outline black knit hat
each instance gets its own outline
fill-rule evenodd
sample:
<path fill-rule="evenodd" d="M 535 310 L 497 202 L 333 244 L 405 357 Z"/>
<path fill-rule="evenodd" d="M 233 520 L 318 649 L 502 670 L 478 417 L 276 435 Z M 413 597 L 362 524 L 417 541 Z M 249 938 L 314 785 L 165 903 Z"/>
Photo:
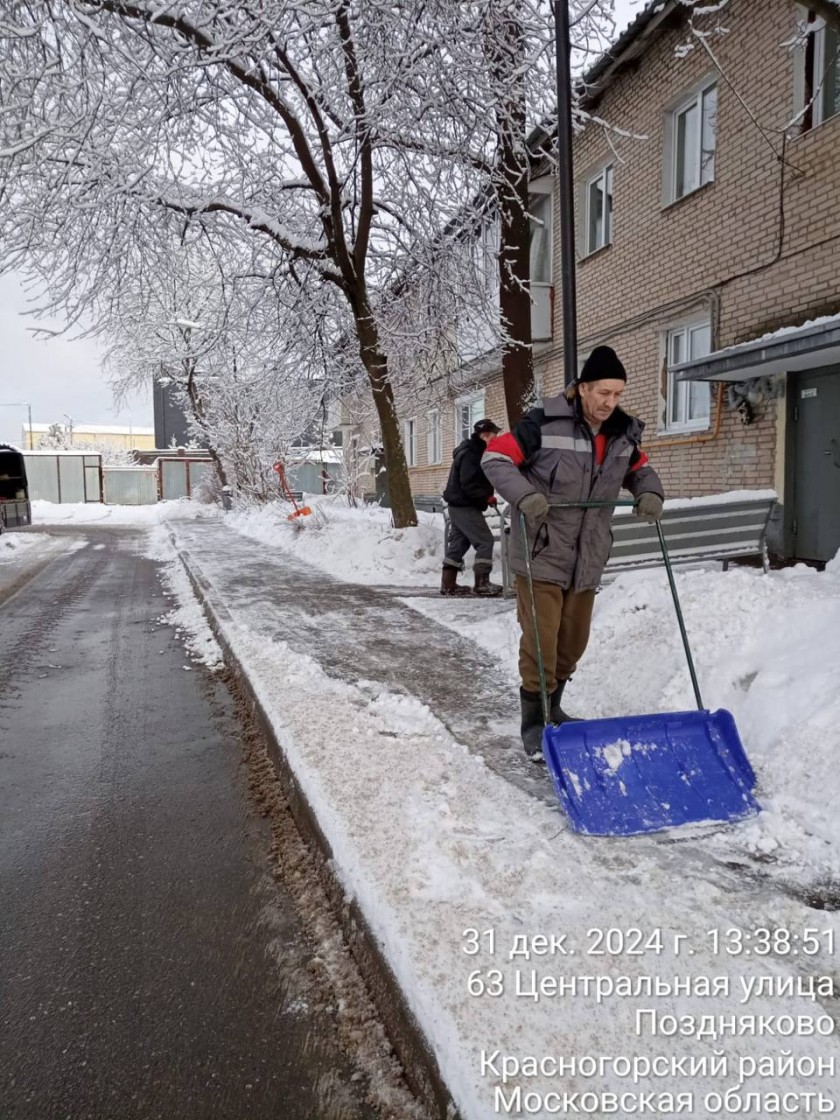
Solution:
<path fill-rule="evenodd" d="M 579 375 L 578 382 L 590 382 L 607 379 L 627 380 L 626 370 L 614 350 L 608 346 L 599 346 L 594 349 L 586 360 Z"/>
<path fill-rule="evenodd" d="M 490 433 L 497 434 L 502 430 L 491 420 L 486 418 L 476 422 L 473 427 L 474 434 Z"/>

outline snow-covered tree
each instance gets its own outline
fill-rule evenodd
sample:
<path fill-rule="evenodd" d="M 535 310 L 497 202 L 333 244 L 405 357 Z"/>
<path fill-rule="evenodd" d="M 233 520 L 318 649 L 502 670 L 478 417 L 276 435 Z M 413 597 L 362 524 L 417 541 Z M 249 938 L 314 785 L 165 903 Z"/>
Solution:
<path fill-rule="evenodd" d="M 105 302 L 131 272 L 150 240 L 169 241 L 177 225 L 199 223 L 220 245 L 229 237 L 265 238 L 279 270 L 297 268 L 311 285 L 332 285 L 342 296 L 379 418 L 395 522 L 403 526 L 415 520 L 377 304 L 405 259 L 407 247 L 430 237 L 445 208 L 443 162 L 410 166 L 398 151 L 380 142 L 392 110 L 423 59 L 411 6 L 329 0 L 177 0 L 164 6 L 150 0 L 36 0 L 12 4 L 2 22 L 2 161 L 4 266 L 36 268 L 49 283 L 52 297 L 79 314 Z"/>
<path fill-rule="evenodd" d="M 127 278 L 110 306 L 109 335 L 116 338 L 107 357 L 118 399 L 153 380 L 166 385 L 185 410 L 193 440 L 210 451 L 222 484 L 264 499 L 277 489 L 271 468 L 312 427 L 324 389 L 323 370 L 314 360 L 318 348 L 304 324 L 309 301 L 286 309 L 261 268 L 260 259 L 216 258 L 202 237 L 162 249 L 143 263 L 154 266 L 151 272 Z"/>

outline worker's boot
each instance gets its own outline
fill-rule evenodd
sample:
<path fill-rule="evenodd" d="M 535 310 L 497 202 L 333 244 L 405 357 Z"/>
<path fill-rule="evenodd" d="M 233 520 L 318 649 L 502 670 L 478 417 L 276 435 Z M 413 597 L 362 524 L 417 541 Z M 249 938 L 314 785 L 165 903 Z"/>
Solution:
<path fill-rule="evenodd" d="M 545 724 L 541 697 L 539 692 L 535 693 L 520 688 L 521 724 L 521 736 L 526 755 L 532 761 L 536 763 L 543 762 L 544 758 L 542 750 L 542 735 Z"/>
<path fill-rule="evenodd" d="M 458 569 L 450 565 L 444 565 L 442 569 L 442 575 L 440 593 L 446 596 L 466 596 L 471 594 L 471 590 L 467 587 L 461 586 L 457 584 Z"/>
<path fill-rule="evenodd" d="M 550 709 L 550 719 L 553 724 L 561 724 L 567 722 L 580 722 L 579 717 L 574 717 L 567 714 L 561 707 L 561 699 L 567 680 L 562 680 L 557 682 L 555 689 L 550 695 L 549 699 Z"/>
<path fill-rule="evenodd" d="M 474 571 L 474 592 L 476 596 L 489 597 L 495 597 L 502 594 L 503 588 L 490 582 L 490 570 L 482 568 L 476 568 Z"/>

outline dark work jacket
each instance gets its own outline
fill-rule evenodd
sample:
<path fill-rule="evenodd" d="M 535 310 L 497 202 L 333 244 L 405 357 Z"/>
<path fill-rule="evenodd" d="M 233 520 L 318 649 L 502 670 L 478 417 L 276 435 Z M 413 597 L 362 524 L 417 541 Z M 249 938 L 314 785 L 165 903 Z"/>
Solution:
<path fill-rule="evenodd" d="M 645 492 L 664 497 L 662 484 L 640 446 L 644 423 L 617 408 L 601 428 L 603 458 L 599 461 L 597 441 L 582 415 L 577 400 L 564 394 L 543 400 L 543 406 L 529 412 L 509 434 L 498 436 L 489 445 L 483 466 L 498 492 L 516 508 L 527 494 L 541 493 L 552 503 L 587 501 L 614 501 L 624 487 L 636 498 Z M 542 527 L 527 526 L 527 546 L 531 554 L 533 578 L 581 591 L 596 588 L 611 551 L 612 508 L 568 509 L 551 508 Z M 511 524 L 511 568 L 516 574 L 527 574 L 519 515 L 514 514 Z"/>
<path fill-rule="evenodd" d="M 488 501 L 494 492 L 494 488 L 481 469 L 481 460 L 487 445 L 477 434 L 473 434 L 459 445 L 453 453 L 453 461 L 448 481 L 442 496 L 449 505 L 459 507 L 470 507 L 482 511 L 488 509 Z"/>

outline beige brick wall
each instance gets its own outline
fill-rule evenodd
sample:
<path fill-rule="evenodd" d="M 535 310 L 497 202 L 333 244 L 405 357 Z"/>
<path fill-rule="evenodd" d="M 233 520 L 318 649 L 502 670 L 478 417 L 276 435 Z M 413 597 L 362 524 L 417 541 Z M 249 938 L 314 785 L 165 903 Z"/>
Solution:
<path fill-rule="evenodd" d="M 794 118 L 794 60 L 784 44 L 795 27 L 793 0 L 731 0 L 720 19 L 730 33 L 710 40 L 725 77 L 717 74 L 718 120 L 714 181 L 672 205 L 663 205 L 663 141 L 666 109 L 716 68 L 700 45 L 681 59 L 674 51 L 689 39 L 684 15 L 662 27 L 636 61 L 614 79 L 592 111 L 615 131 L 591 123 L 575 140 L 576 178 L 610 159 L 614 165 L 613 244 L 578 262 L 578 321 L 580 353 L 604 341 L 615 347 L 629 371 L 626 406 L 646 422 L 645 446 L 671 495 L 692 496 L 730 489 L 774 486 L 776 479 L 777 405 L 770 401 L 749 427 L 713 391 L 709 430 L 685 436 L 660 431 L 663 332 L 697 311 L 707 309 L 713 322 L 712 349 L 743 342 L 771 330 L 840 309 L 840 115 L 786 144 L 784 172 L 779 157 L 783 131 Z M 426 410 L 417 406 L 419 464 L 411 473 L 415 494 L 439 493 L 444 486 L 454 443 L 454 404 L 438 400 L 443 416 L 443 465 L 426 465 Z M 536 362 L 546 393 L 562 387 L 561 300 L 557 294 L 554 331 L 558 344 L 539 355 Z M 505 425 L 501 380 L 498 376 L 486 385 L 486 414 Z M 555 236 L 554 272 L 559 277 L 560 235 Z M 740 97 L 767 132 L 763 134 L 744 109 Z M 784 226 L 780 252 L 780 210 L 783 202 Z"/>

